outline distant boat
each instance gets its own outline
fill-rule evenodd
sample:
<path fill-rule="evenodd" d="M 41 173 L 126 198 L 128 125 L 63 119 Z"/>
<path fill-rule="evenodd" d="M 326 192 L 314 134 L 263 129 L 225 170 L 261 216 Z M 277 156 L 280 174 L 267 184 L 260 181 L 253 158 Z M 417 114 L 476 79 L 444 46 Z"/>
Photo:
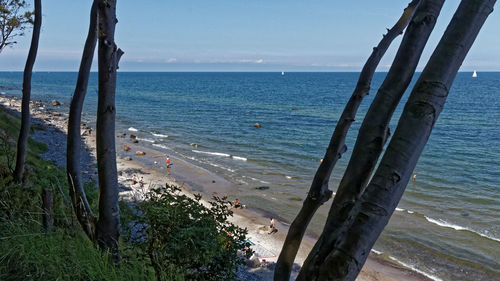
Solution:
<path fill-rule="evenodd" d="M 285 74 L 285 72 L 281 72 L 281 75 L 284 76 Z"/>
<path fill-rule="evenodd" d="M 477 73 L 475 69 L 472 75 L 473 78 L 476 78 L 477 77 Z"/>

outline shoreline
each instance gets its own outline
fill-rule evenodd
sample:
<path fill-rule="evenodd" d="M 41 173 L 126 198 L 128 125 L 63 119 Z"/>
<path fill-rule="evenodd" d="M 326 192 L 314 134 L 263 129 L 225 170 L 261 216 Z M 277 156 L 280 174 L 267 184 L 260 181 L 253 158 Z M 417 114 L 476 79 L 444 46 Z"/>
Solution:
<path fill-rule="evenodd" d="M 213 195 L 221 196 L 234 185 L 222 177 L 178 157 L 172 158 L 174 164 L 168 177 L 162 165 L 164 157 L 156 159 L 153 155 L 164 155 L 163 152 L 141 145 L 141 140 L 137 144 L 132 142 L 127 131 L 126 137 L 119 134 L 116 139 L 117 163 L 119 186 L 124 187 L 120 192 L 121 200 L 132 198 L 136 192 L 140 191 L 139 185 L 132 186 L 129 181 L 134 173 L 144 177 L 145 187 L 154 184 L 174 184 L 181 187 L 187 194 L 202 193 L 205 200 Z M 269 230 L 268 224 L 269 216 L 268 212 L 249 207 L 245 209 L 233 209 L 234 215 L 230 220 L 241 227 L 247 228 L 249 232 L 248 237 L 256 244 L 257 252 L 264 253 L 260 256 L 268 262 L 275 262 L 278 256 L 288 228 L 287 224 L 277 220 L 276 225 L 279 231 L 271 235 L 267 234 Z M 30 136 L 36 140 L 46 143 L 49 149 L 44 155 L 45 160 L 53 161 L 60 166 L 65 166 L 65 135 L 67 120 L 67 115 L 63 113 L 53 113 L 42 104 L 35 102 L 32 105 L 32 125 L 44 128 L 39 131 L 35 126 L 35 133 Z M 387 260 L 372 252 L 357 280 L 433 280 L 419 273 Z M 84 180 L 97 179 L 95 160 L 95 137 L 93 132 L 88 135 L 88 131 L 84 134 L 82 143 L 86 151 L 81 152 L 94 157 L 84 157 L 81 164 Z M 315 237 L 311 235 L 305 235 L 295 262 L 301 265 L 315 242 Z M 0 104 L 14 111 L 18 111 L 20 102 L 18 98 L 0 95 Z M 247 270 L 257 276 L 262 280 L 272 280 L 272 267 L 261 267 Z M 123 143 L 130 147 L 129 153 L 123 150 Z M 136 156 L 136 151 L 146 152 L 145 156 Z M 67 110 L 63 107 L 58 107 L 62 112 Z M 84 126 L 81 130 L 89 129 Z M 235 198 L 228 198 L 231 202 Z M 292 276 L 292 281 L 296 272 Z M 159 164 L 155 165 L 156 160 Z"/>

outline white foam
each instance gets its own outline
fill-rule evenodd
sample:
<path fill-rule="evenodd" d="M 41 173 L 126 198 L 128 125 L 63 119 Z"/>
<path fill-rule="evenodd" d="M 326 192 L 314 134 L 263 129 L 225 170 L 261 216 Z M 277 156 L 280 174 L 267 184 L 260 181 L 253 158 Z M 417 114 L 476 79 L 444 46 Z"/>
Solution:
<path fill-rule="evenodd" d="M 159 147 L 165 149 L 170 149 L 170 147 L 160 144 L 153 144 L 153 146 Z"/>
<path fill-rule="evenodd" d="M 436 281 L 443 281 L 443 280 L 436 276 L 430 274 L 418 269 L 411 265 L 405 263 L 399 260 L 392 256 L 389 256 L 389 258 L 398 263 L 404 266 L 429 278 Z"/>
<path fill-rule="evenodd" d="M 142 138 L 138 138 L 138 137 L 135 139 L 147 142 L 154 143 L 155 141 L 150 139 Z"/>
<path fill-rule="evenodd" d="M 247 158 L 243 157 L 236 156 L 232 155 L 231 158 L 235 159 L 233 160 L 247 161 Z"/>
<path fill-rule="evenodd" d="M 380 251 L 378 251 L 374 249 L 370 250 L 376 254 L 380 255 L 383 253 Z"/>
<path fill-rule="evenodd" d="M 151 132 L 152 135 L 157 137 L 166 138 L 169 136 L 167 135 L 165 135 L 157 133 Z"/>
<path fill-rule="evenodd" d="M 469 228 L 453 224 L 441 219 L 434 219 L 424 215 L 427 221 L 428 221 L 442 227 L 446 227 L 454 229 L 460 231 L 467 231 L 472 232 L 476 234 L 485 238 L 500 242 L 500 239 L 495 237 L 490 236 L 479 232 Z"/>
<path fill-rule="evenodd" d="M 292 179 L 292 177 L 290 176 L 284 176 L 288 179 Z"/>
<path fill-rule="evenodd" d="M 216 152 L 202 151 L 196 150 L 192 150 L 193 152 L 198 153 L 207 154 L 217 156 L 226 157 L 230 157 L 231 155 L 229 154 Z"/>
<path fill-rule="evenodd" d="M 137 132 L 138 130 L 136 128 L 130 127 L 127 129 L 130 131 Z"/>
<path fill-rule="evenodd" d="M 223 169 L 234 173 L 235 171 L 235 170 L 225 167 L 221 165 L 216 164 L 212 162 L 208 162 L 209 165 Z"/>
<path fill-rule="evenodd" d="M 395 210 L 401 212 L 406 212 L 410 214 L 413 214 L 414 212 L 409 210 L 400 208 L 396 208 Z"/>

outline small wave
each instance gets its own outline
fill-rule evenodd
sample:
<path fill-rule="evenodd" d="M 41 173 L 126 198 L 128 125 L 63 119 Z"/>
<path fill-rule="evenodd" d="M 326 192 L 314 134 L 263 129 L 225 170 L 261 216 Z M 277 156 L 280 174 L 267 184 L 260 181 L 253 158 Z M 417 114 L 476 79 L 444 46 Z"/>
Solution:
<path fill-rule="evenodd" d="M 131 127 L 129 127 L 128 130 L 130 131 L 137 132 L 138 130 L 138 129 Z"/>
<path fill-rule="evenodd" d="M 247 161 L 247 158 L 238 156 L 231 155 L 231 158 L 235 160 L 246 161 Z"/>
<path fill-rule="evenodd" d="M 202 151 L 196 150 L 192 150 L 193 152 L 198 153 L 207 154 L 212 155 L 225 157 L 229 157 L 231 156 L 230 154 L 215 152 Z"/>
<path fill-rule="evenodd" d="M 378 251 L 374 249 L 371 249 L 371 251 L 378 255 L 381 255 L 383 253 L 380 251 Z"/>
<path fill-rule="evenodd" d="M 144 138 L 138 138 L 138 137 L 135 139 L 139 140 L 151 143 L 154 143 L 155 141 L 150 139 Z"/>
<path fill-rule="evenodd" d="M 170 149 L 170 147 L 160 144 L 153 144 L 153 146 L 158 147 L 165 149 Z"/>
<path fill-rule="evenodd" d="M 395 210 L 401 212 L 406 212 L 410 214 L 412 214 L 415 212 L 410 210 L 400 208 L 396 208 Z"/>
<path fill-rule="evenodd" d="M 451 228 L 460 231 L 468 231 L 476 234 L 482 237 L 496 241 L 500 242 L 499 238 L 494 237 L 481 233 L 469 228 L 453 224 L 441 219 L 434 219 L 424 215 L 425 219 L 430 222 L 439 226 L 444 227 Z"/>
<path fill-rule="evenodd" d="M 232 172 L 233 172 L 234 174 L 235 170 L 225 167 L 221 165 L 216 164 L 211 162 L 208 162 L 208 164 L 215 167 L 220 168 L 227 171 Z"/>
<path fill-rule="evenodd" d="M 438 281 L 443 281 L 443 280 L 436 276 L 430 274 L 418 269 L 411 265 L 405 263 L 399 260 L 394 257 L 389 255 L 388 257 L 392 260 L 410 269 L 427 277 L 433 280 Z"/>
<path fill-rule="evenodd" d="M 152 135 L 158 137 L 163 138 L 167 138 L 168 136 L 169 135 L 165 135 L 157 133 L 151 132 Z"/>
<path fill-rule="evenodd" d="M 288 179 L 292 179 L 292 177 L 290 176 L 284 176 Z"/>

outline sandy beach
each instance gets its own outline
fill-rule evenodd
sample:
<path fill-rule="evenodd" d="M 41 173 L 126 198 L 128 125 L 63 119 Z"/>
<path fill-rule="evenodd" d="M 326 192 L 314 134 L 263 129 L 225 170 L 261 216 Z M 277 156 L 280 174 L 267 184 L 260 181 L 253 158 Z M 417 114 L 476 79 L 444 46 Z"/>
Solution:
<path fill-rule="evenodd" d="M 224 178 L 189 162 L 188 160 L 170 156 L 173 164 L 169 176 L 165 168 L 165 153 L 146 147 L 142 140 L 134 139 L 128 132 L 116 132 L 117 169 L 118 167 L 121 200 L 132 201 L 140 198 L 140 193 L 151 186 L 170 184 L 179 186 L 186 194 L 202 193 L 204 199 L 209 200 L 212 195 L 224 196 L 227 190 L 233 189 L 233 184 Z M 253 248 L 262 265 L 256 268 L 247 267 L 243 269 L 245 278 L 256 280 L 272 280 L 274 264 L 280 251 L 288 229 L 286 222 L 276 221 L 277 233 L 269 234 L 269 215 L 250 206 L 243 209 L 234 209 L 234 215 L 230 220 L 241 227 L 248 229 L 248 238 L 253 244 Z M 67 105 L 58 106 L 39 102 L 32 102 L 32 125 L 36 130 L 31 136 L 36 140 L 47 144 L 49 150 L 42 156 L 47 160 L 53 161 L 61 166 L 65 165 L 67 118 Z M 432 280 L 420 274 L 389 261 L 372 252 L 357 280 Z M 82 134 L 84 141 L 82 152 L 82 169 L 84 178 L 88 180 L 97 178 L 95 154 L 95 133 L 92 129 L 93 124 L 82 124 Z M 292 281 L 315 242 L 315 237 L 308 235 L 304 240 L 297 256 L 295 270 L 292 275 Z M 20 111 L 20 100 L 0 94 L 0 104 L 15 111 Z M 134 174 L 143 179 L 145 183 L 143 187 L 138 184 L 132 184 L 132 178 Z M 236 198 L 227 198 L 232 201 Z"/>

